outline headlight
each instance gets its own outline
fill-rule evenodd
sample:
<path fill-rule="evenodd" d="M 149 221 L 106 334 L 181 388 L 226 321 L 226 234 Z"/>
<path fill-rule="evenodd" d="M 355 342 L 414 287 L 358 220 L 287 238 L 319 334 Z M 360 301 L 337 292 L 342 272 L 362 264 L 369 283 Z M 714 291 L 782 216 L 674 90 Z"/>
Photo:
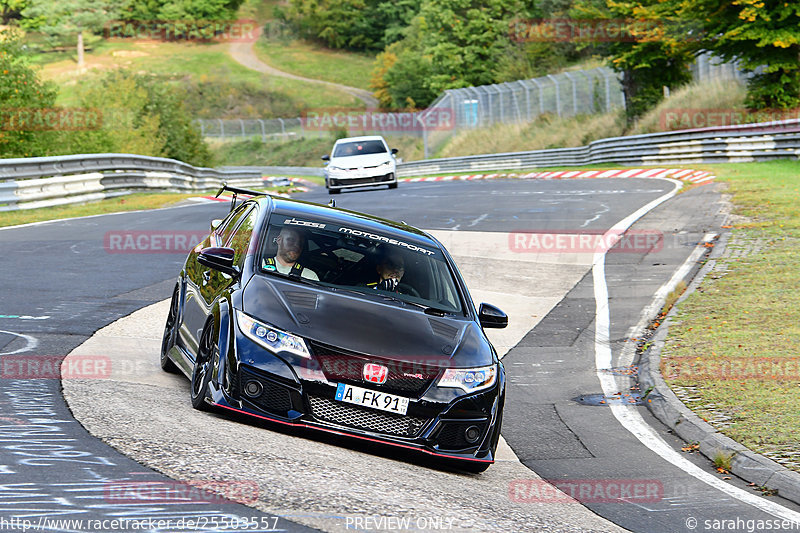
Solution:
<path fill-rule="evenodd" d="M 241 311 L 236 310 L 236 316 L 238 325 L 242 333 L 250 339 L 262 346 L 275 353 L 283 351 L 295 354 L 305 358 L 311 358 L 310 353 L 303 339 L 299 337 L 283 331 L 268 324 L 259 321 L 253 318 Z"/>
<path fill-rule="evenodd" d="M 383 163 L 376 168 L 379 170 L 386 170 L 390 169 L 391 165 L 391 162 L 388 161 Z"/>
<path fill-rule="evenodd" d="M 331 172 L 344 172 L 347 170 L 345 169 L 340 167 L 334 166 L 330 166 L 330 165 L 326 168 Z"/>
<path fill-rule="evenodd" d="M 466 392 L 473 392 L 491 387 L 495 383 L 497 375 L 496 364 L 491 366 L 467 369 L 447 369 L 437 385 L 441 387 L 447 387 L 460 388 Z"/>

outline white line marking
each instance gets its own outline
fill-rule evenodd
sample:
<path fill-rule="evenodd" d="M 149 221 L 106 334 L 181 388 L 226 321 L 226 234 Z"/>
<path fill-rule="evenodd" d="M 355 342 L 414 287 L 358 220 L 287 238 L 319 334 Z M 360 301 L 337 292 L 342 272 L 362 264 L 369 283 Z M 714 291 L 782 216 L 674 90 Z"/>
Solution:
<path fill-rule="evenodd" d="M 468 226 L 472 227 L 479 223 L 489 216 L 488 214 L 482 214 L 471 222 Z"/>
<path fill-rule="evenodd" d="M 26 341 L 26 346 L 17 350 L 8 352 L 4 352 L 0 353 L 0 355 L 11 355 L 28 351 L 35 349 L 38 345 L 38 340 L 34 337 L 27 335 L 4 330 L 0 330 L 0 333 L 4 333 L 22 338 Z"/>
<path fill-rule="evenodd" d="M 622 404 L 608 404 L 617 421 L 643 444 L 665 460 L 706 484 L 728 495 L 767 513 L 782 519 L 800 522 L 800 514 L 775 503 L 728 484 L 685 459 L 659 436 L 644 420 L 639 412 L 631 406 Z M 597 375 L 605 395 L 610 396 L 618 392 L 616 383 L 612 375 L 602 371 L 612 368 L 612 356 L 610 344 L 610 316 L 607 285 L 605 277 L 605 252 L 595 254 L 592 270 L 596 308 L 595 359 Z M 605 233 L 604 238 L 612 239 L 617 238 L 637 220 L 654 208 L 675 195 L 682 184 L 675 180 L 669 179 L 675 186 L 672 191 L 649 203 L 616 224 Z"/>

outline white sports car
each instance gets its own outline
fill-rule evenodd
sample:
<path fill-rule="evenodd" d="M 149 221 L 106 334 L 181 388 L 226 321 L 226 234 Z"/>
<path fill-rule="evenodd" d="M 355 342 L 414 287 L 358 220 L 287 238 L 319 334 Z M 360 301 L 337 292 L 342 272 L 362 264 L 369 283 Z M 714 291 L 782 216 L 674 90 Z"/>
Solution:
<path fill-rule="evenodd" d="M 379 136 L 364 136 L 339 139 L 334 145 L 331 154 L 322 156 L 322 160 L 327 162 L 324 172 L 326 187 L 331 195 L 337 193 L 344 189 L 367 186 L 380 185 L 387 185 L 391 189 L 397 187 L 396 166 L 395 155 L 398 150 L 389 148 L 383 137 Z"/>

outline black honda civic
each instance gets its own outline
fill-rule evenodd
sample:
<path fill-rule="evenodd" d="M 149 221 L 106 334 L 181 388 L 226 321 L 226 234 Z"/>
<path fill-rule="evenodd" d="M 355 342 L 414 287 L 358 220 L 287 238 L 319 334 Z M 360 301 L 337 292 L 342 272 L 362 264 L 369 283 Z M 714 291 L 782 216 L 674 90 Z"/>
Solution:
<path fill-rule="evenodd" d="M 179 370 L 191 379 L 191 402 L 196 409 L 219 408 L 290 426 L 304 427 L 397 446 L 453 461 L 467 471 L 482 471 L 493 463 L 500 433 L 505 393 L 505 371 L 483 328 L 505 328 L 508 316 L 494 306 L 482 303 L 477 310 L 451 256 L 435 238 L 412 226 L 342 209 L 265 195 L 253 191 L 223 187 L 236 194 L 253 196 L 236 206 L 236 195 L 226 219 L 212 222 L 212 233 L 191 251 L 176 281 L 162 342 L 161 365 L 167 371 Z"/>

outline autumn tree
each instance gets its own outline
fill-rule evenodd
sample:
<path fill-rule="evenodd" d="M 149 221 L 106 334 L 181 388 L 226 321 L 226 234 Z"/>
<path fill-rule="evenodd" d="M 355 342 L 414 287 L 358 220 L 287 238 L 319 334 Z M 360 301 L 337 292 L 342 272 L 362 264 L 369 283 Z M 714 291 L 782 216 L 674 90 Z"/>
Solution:
<path fill-rule="evenodd" d="M 611 67 L 622 75 L 622 85 L 626 103 L 626 115 L 630 124 L 663 99 L 663 87 L 673 89 L 690 82 L 693 77 L 689 67 L 694 60 L 694 52 L 699 48 L 700 30 L 695 24 L 687 24 L 676 13 L 675 5 L 669 0 L 640 0 L 636 1 L 614 0 L 585 0 L 577 3 L 572 12 L 576 18 L 586 17 L 598 25 L 607 24 L 621 29 L 617 37 L 606 44 L 606 51 Z"/>
<path fill-rule="evenodd" d="M 702 46 L 729 61 L 738 59 L 743 67 L 756 72 L 748 84 L 747 106 L 752 109 L 775 108 L 792 108 L 800 106 L 800 4 L 796 1 L 740 0 L 672 0 L 683 21 L 694 24 L 702 24 L 705 30 Z"/>

